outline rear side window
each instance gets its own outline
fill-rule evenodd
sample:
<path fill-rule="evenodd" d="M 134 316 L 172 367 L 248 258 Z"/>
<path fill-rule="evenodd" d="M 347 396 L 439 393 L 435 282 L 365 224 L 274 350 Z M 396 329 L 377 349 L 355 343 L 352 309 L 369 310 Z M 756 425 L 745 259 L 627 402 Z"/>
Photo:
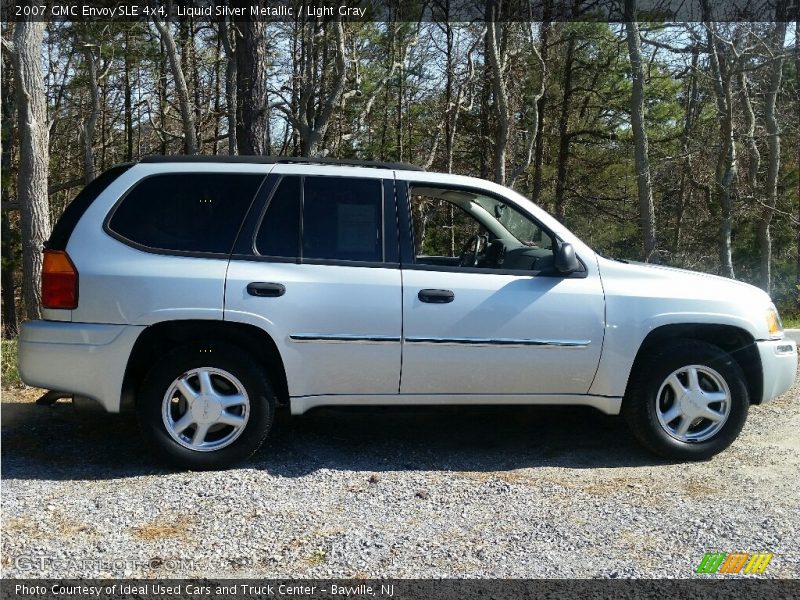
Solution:
<path fill-rule="evenodd" d="M 304 177 L 303 227 L 302 231 L 303 245 L 302 258 L 307 259 L 320 259 L 375 262 L 383 262 L 382 209 L 382 184 L 380 180 L 339 177 Z"/>
<path fill-rule="evenodd" d="M 152 176 L 145 179 L 126 195 L 113 214 L 108 224 L 109 231 L 131 242 L 151 249 L 188 252 L 215 253 L 230 253 L 242 221 L 264 177 L 260 175 L 242 174 L 174 173 Z"/>
<path fill-rule="evenodd" d="M 94 201 L 106 188 L 131 167 L 132 163 L 114 166 L 104 172 L 87 185 L 73 200 L 66 208 L 54 227 L 50 237 L 46 245 L 49 250 L 65 250 L 70 237 L 79 220 Z"/>

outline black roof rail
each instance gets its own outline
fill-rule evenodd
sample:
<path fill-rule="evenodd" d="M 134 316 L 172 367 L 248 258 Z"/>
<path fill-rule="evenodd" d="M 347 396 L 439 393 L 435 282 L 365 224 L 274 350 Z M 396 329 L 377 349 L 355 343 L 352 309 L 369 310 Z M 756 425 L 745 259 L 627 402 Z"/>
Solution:
<path fill-rule="evenodd" d="M 242 156 L 220 155 L 148 155 L 140 158 L 140 163 L 166 163 L 170 162 L 189 163 L 243 163 L 266 164 L 302 164 L 363 167 L 399 170 L 424 171 L 421 167 L 405 163 L 347 159 L 275 156 Z"/>

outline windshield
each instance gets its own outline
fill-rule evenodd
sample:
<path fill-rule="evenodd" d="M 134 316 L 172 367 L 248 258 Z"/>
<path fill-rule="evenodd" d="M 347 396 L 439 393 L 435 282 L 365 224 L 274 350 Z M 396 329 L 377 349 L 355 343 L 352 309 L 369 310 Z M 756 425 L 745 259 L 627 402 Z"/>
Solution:
<path fill-rule="evenodd" d="M 549 236 L 544 234 L 540 226 L 512 206 L 503 203 L 495 199 L 484 196 L 478 196 L 472 201 L 482 208 L 499 223 L 512 236 L 523 245 L 551 248 L 551 241 Z"/>

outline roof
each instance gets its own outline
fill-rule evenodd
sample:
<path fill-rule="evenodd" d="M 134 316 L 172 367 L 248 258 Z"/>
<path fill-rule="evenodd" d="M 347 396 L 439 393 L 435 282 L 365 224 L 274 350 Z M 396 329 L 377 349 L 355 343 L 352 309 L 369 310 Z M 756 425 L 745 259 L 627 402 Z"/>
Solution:
<path fill-rule="evenodd" d="M 416 171 L 425 171 L 420 167 L 405 163 L 344 159 L 304 157 L 269 156 L 243 156 L 221 155 L 174 155 L 168 156 L 153 155 L 142 157 L 139 162 L 144 163 L 232 163 L 245 164 L 249 163 L 260 164 L 311 164 L 337 166 L 365 167 L 397 170 Z"/>

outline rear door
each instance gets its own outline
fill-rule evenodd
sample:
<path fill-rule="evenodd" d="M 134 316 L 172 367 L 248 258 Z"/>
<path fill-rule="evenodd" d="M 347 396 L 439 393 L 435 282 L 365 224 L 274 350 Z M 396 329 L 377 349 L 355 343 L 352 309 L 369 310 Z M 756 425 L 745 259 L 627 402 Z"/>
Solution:
<path fill-rule="evenodd" d="M 348 168 L 344 177 L 341 168 L 318 167 L 311 176 L 308 167 L 278 165 L 263 189 L 258 211 L 248 217 L 228 269 L 225 299 L 225 319 L 253 324 L 266 330 L 277 344 L 285 362 L 290 397 L 300 397 L 335 394 L 352 395 L 398 394 L 401 353 L 401 284 L 393 181 L 385 180 L 373 169 Z"/>

